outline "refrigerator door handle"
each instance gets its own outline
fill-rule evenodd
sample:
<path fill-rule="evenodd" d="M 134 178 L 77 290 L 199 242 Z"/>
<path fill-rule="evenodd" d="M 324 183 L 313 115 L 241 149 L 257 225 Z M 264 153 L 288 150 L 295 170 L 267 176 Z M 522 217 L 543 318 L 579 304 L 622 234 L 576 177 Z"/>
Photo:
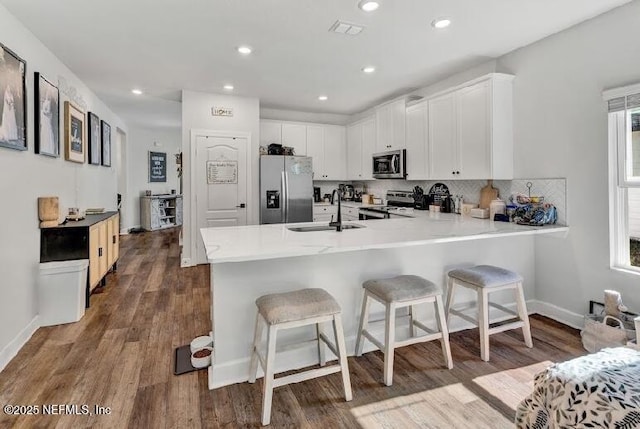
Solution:
<path fill-rule="evenodd" d="M 282 198 L 281 221 L 282 223 L 286 223 L 286 215 L 288 207 L 287 206 L 288 200 L 286 178 L 286 174 L 283 170 L 281 173 L 281 180 Z"/>
<path fill-rule="evenodd" d="M 284 172 L 285 184 L 285 199 L 286 203 L 285 208 L 285 223 L 289 223 L 289 181 L 288 172 Z"/>

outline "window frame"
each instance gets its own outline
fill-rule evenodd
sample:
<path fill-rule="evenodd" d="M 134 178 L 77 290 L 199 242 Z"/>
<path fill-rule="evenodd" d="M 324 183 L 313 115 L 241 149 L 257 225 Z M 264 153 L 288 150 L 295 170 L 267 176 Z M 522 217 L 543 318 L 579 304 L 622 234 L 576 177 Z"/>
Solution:
<path fill-rule="evenodd" d="M 624 97 L 625 103 L 623 110 L 608 111 L 608 138 L 609 160 L 609 208 L 610 268 L 639 275 L 640 275 L 640 267 L 632 266 L 630 256 L 629 215 L 628 193 L 629 188 L 640 188 L 640 176 L 629 177 L 627 173 L 633 171 L 629 164 L 633 162 L 631 128 L 629 124 L 630 110 L 626 104 L 626 97 L 640 93 L 640 83 L 626 87 L 605 91 L 602 96 L 606 102 Z M 638 110 L 634 106 L 632 110 Z"/>

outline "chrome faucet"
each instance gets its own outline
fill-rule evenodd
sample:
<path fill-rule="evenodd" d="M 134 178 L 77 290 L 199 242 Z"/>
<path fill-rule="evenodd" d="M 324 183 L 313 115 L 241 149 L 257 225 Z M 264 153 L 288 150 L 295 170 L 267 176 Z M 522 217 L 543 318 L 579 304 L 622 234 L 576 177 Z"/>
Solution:
<path fill-rule="evenodd" d="M 329 224 L 330 227 L 336 227 L 336 232 L 341 232 L 342 230 L 341 206 L 342 191 L 338 189 L 334 189 L 331 196 L 331 204 L 334 204 L 335 198 L 336 193 L 338 197 L 337 199 L 338 201 L 337 222 L 332 220 Z"/>

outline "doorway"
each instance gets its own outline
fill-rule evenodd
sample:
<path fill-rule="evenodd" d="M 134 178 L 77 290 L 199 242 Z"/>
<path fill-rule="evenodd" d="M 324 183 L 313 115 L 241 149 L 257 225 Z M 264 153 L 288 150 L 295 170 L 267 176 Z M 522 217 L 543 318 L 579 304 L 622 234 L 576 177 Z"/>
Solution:
<path fill-rule="evenodd" d="M 126 133 L 117 127 L 116 132 L 115 146 L 116 152 L 117 192 L 120 196 L 120 200 L 118 202 L 118 206 L 120 213 L 120 233 L 127 233 L 129 221 L 128 217 L 130 213 L 127 188 L 127 154 Z"/>

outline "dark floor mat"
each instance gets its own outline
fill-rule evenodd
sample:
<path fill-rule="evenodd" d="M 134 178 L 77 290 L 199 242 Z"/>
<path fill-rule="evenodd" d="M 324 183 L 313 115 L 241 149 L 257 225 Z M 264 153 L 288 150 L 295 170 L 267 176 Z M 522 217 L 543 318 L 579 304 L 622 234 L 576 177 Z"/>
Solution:
<path fill-rule="evenodd" d="M 198 370 L 198 368 L 194 368 L 191 364 L 191 356 L 190 345 L 185 345 L 175 349 L 174 358 L 174 374 L 179 375 L 187 373 Z"/>

